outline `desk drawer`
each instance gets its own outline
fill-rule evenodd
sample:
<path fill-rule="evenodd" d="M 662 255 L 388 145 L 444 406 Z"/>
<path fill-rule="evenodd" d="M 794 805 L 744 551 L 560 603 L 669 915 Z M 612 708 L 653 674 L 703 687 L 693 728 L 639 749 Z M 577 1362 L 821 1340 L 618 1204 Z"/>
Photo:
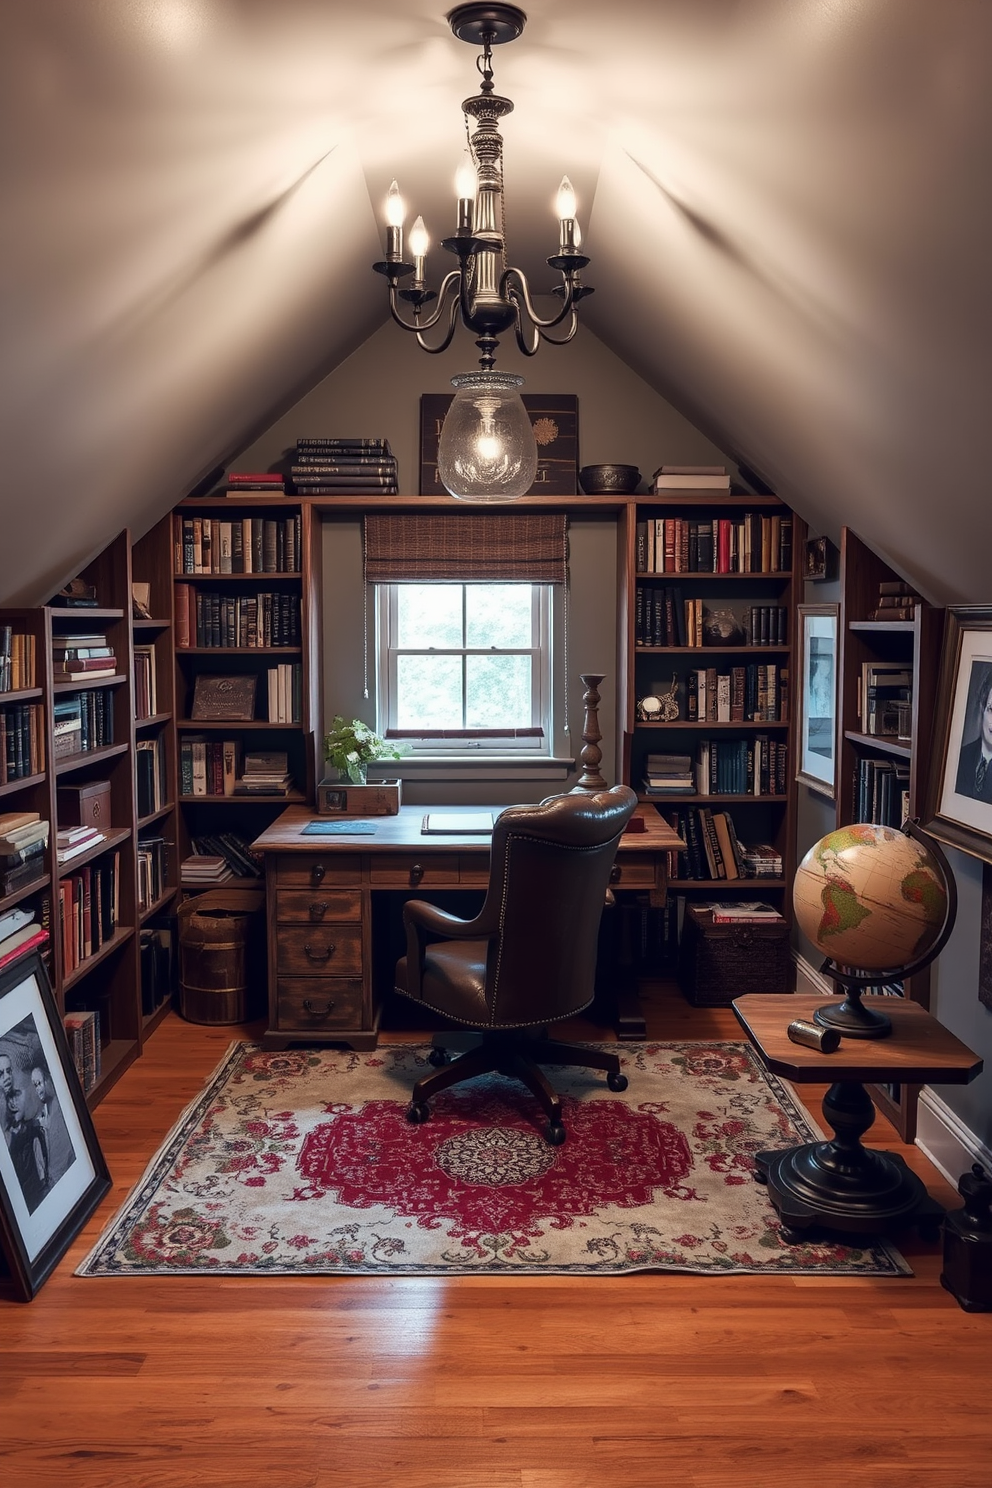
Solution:
<path fill-rule="evenodd" d="M 656 866 L 653 857 L 645 856 L 641 858 L 630 857 L 624 858 L 618 857 L 613 868 L 610 881 L 612 887 L 653 887 L 656 882 Z"/>
<path fill-rule="evenodd" d="M 324 890 L 320 887 L 307 889 L 278 889 L 276 896 L 276 918 L 281 923 L 293 923 L 318 924 L 337 921 L 360 920 L 362 915 L 362 896 L 360 890 L 336 889 Z"/>
<path fill-rule="evenodd" d="M 278 928 L 276 959 L 278 976 L 318 977 L 360 975 L 362 970 L 362 934 L 360 925 L 324 924 L 297 928 L 282 926 Z"/>
<path fill-rule="evenodd" d="M 464 885 L 486 887 L 489 881 L 490 861 L 490 855 L 488 851 L 483 853 L 463 853 L 459 855 L 459 882 Z"/>
<path fill-rule="evenodd" d="M 373 885 L 398 888 L 415 888 L 435 886 L 456 886 L 459 882 L 459 854 L 452 852 L 437 852 L 430 850 L 418 854 L 415 849 L 404 852 L 389 852 L 372 855 L 370 865 L 370 880 Z"/>
<path fill-rule="evenodd" d="M 337 1028 L 360 1029 L 362 1025 L 363 988 L 361 980 L 327 978 L 316 982 L 310 978 L 295 979 L 287 978 L 277 981 L 277 1025 L 279 1029 L 306 1032 Z"/>
<path fill-rule="evenodd" d="M 348 854 L 287 854 L 279 855 L 277 865 L 277 875 L 279 886 L 318 887 L 334 884 L 359 885 L 362 880 L 362 859 L 360 853 Z"/>

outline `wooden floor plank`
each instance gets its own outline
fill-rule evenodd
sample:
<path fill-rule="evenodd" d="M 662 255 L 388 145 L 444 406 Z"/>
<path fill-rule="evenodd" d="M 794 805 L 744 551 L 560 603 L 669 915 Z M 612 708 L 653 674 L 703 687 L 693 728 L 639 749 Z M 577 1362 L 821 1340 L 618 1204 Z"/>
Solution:
<path fill-rule="evenodd" d="M 95 1114 L 115 1188 L 36 1300 L 26 1307 L 0 1295 L 0 1474 L 16 1488 L 450 1488 L 767 1488 L 991 1488 L 992 1318 L 965 1314 L 939 1285 L 940 1250 L 909 1235 L 901 1245 L 916 1274 L 908 1278 L 633 1276 L 618 1278 L 74 1278 L 73 1270 L 232 1041 L 255 1030 L 198 1028 L 170 1016 Z M 646 1002 L 652 1038 L 740 1040 L 728 1009 L 691 1010 L 671 988 L 657 987 Z M 899 1151 L 942 1203 L 960 1202 L 918 1150 L 904 1147 L 880 1118 L 870 1144 Z M 804 1087 L 801 1096 L 817 1117 L 824 1088 Z M 586 1025 L 572 1033 L 604 1040 L 607 1030 Z"/>

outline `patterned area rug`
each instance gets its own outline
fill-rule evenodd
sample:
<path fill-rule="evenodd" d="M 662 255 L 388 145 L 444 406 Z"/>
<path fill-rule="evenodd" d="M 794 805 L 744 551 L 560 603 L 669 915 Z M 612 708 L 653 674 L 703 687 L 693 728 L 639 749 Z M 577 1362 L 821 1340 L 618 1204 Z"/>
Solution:
<path fill-rule="evenodd" d="M 179 1274 L 619 1274 L 649 1269 L 705 1273 L 911 1275 L 903 1259 L 888 1243 L 785 1245 L 766 1192 L 752 1180 L 752 1153 L 818 1136 L 787 1085 L 765 1074 L 746 1043 L 650 1043 L 617 1047 L 630 1086 L 621 1096 L 609 1092 L 601 1074 L 550 1069 L 562 1097 L 568 1140 L 556 1149 L 542 1140 L 543 1115 L 524 1087 L 494 1074 L 439 1095 L 428 1123 L 413 1126 L 404 1119 L 411 1086 L 428 1069 L 428 1046 L 383 1046 L 370 1055 L 326 1049 L 266 1053 L 252 1043 L 236 1043 L 171 1132 L 134 1191 L 78 1271 L 78 1275 Z"/>

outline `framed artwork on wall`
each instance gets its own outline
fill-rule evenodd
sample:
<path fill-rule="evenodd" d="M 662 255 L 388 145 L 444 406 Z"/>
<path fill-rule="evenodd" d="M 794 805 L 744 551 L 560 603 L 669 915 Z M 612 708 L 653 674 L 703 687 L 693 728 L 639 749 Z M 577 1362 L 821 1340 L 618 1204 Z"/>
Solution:
<path fill-rule="evenodd" d="M 953 606 L 948 608 L 938 690 L 927 830 L 945 842 L 992 864 L 992 606 Z"/>
<path fill-rule="evenodd" d="M 830 799 L 835 798 L 837 750 L 837 665 L 839 604 L 799 605 L 798 616 L 800 631 L 798 653 L 799 757 L 796 780 Z"/>
<path fill-rule="evenodd" d="M 111 1185 L 43 963 L 37 952 L 14 963 L 0 974 L 0 1118 L 4 1134 L 0 1146 L 0 1242 L 20 1299 L 32 1299 Z"/>

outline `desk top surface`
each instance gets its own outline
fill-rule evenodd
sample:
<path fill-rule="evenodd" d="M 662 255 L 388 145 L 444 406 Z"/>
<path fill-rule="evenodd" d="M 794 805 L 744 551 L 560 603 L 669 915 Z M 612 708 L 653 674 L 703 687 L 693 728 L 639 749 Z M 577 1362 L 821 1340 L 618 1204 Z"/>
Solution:
<path fill-rule="evenodd" d="M 362 834 L 342 832 L 331 835 L 302 835 L 302 829 L 312 821 L 341 823 L 342 827 L 348 819 L 339 815 L 319 816 L 309 807 L 291 806 L 254 841 L 252 849 L 262 852 L 300 852 L 321 853 L 342 851 L 375 853 L 415 847 L 419 853 L 472 849 L 488 852 L 491 834 L 426 834 L 422 832 L 423 817 L 492 810 L 496 815 L 506 807 L 497 805 L 421 806 L 403 805 L 397 814 L 386 816 L 360 816 L 352 819 L 375 826 L 375 832 Z M 683 845 L 679 837 L 651 805 L 639 805 L 635 813 L 645 821 L 644 831 L 624 834 L 619 853 L 650 854 L 679 850 Z"/>
<path fill-rule="evenodd" d="M 787 1036 L 788 1024 L 797 1017 L 808 1021 L 819 1006 L 839 1003 L 840 999 L 813 994 L 778 995 L 756 994 L 739 997 L 733 1004 L 735 1014 L 770 1070 L 798 1083 L 851 1079 L 867 1082 L 903 1081 L 966 1084 L 981 1072 L 983 1060 L 946 1029 L 922 1007 L 912 1001 L 891 997 L 867 997 L 866 1004 L 890 1016 L 893 1026 L 890 1036 L 873 1040 L 842 1038 L 840 1046 L 832 1055 L 794 1043 Z"/>

